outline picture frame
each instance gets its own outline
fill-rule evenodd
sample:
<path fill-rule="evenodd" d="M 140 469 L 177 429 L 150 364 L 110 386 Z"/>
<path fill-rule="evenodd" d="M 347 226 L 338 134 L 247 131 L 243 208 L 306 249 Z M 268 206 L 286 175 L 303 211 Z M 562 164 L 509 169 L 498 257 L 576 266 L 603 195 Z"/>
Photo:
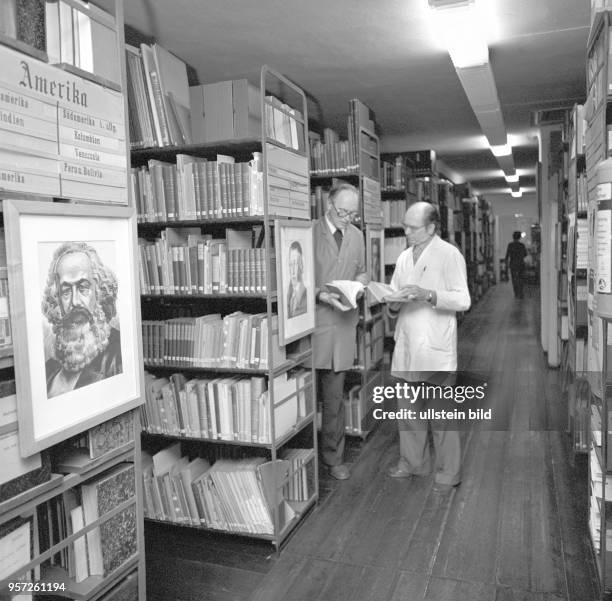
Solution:
<path fill-rule="evenodd" d="M 366 229 L 366 253 L 367 271 L 371 280 L 379 281 L 384 283 L 385 279 L 384 244 L 384 229 L 380 226 L 367 224 Z"/>
<path fill-rule="evenodd" d="M 275 228 L 276 261 L 279 326 L 279 342 L 283 346 L 313 332 L 315 328 L 315 289 L 313 231 L 311 221 L 291 220 L 278 220 L 274 222 Z"/>
<path fill-rule="evenodd" d="M 144 376 L 142 361 L 140 302 L 137 277 L 136 222 L 134 208 L 7 199 L 3 203 L 10 299 L 11 325 L 14 333 L 14 357 L 21 455 L 25 457 L 66 439 L 138 406 L 143 402 Z"/>

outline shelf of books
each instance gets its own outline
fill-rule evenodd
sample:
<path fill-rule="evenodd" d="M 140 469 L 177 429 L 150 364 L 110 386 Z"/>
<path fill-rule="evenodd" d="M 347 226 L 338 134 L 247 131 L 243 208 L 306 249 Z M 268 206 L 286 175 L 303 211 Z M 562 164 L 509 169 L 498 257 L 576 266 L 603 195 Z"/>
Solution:
<path fill-rule="evenodd" d="M 576 214 L 576 236 L 583 227 L 586 234 L 586 282 L 578 268 L 578 247 L 573 253 L 576 257 L 576 292 L 572 288 L 568 293 L 578 303 L 578 290 L 582 288 L 581 297 L 586 294 L 586 305 L 576 306 L 576 329 L 578 333 L 578 319 L 586 319 L 586 380 L 590 386 L 589 428 L 587 441 L 590 457 L 590 519 L 591 535 L 599 571 L 602 598 L 612 590 L 612 547 L 608 543 L 612 538 L 610 502 L 612 498 L 612 464 L 610 460 L 610 427 L 609 404 L 612 391 L 611 339 L 608 312 L 605 307 L 608 281 L 605 270 L 605 256 L 609 253 L 612 237 L 605 227 L 606 208 L 610 199 L 602 178 L 611 151 L 610 132 L 611 126 L 609 60 L 611 12 L 598 12 L 592 23 L 587 52 L 587 98 L 583 111 L 584 125 L 584 159 L 586 172 L 581 172 L 579 139 L 579 109 L 574 109 L 575 150 L 571 145 L 570 152 L 576 152 L 575 171 L 570 182 L 570 188 L 576 185 L 576 206 L 570 205 Z M 580 442 L 580 428 L 575 428 L 574 443 Z M 580 252 L 584 253 L 584 241 L 580 241 Z M 584 265 L 584 254 L 580 254 L 581 265 Z M 580 358 L 578 345 L 575 358 Z"/>
<path fill-rule="evenodd" d="M 0 198 L 2 202 L 0 241 L 0 499 L 0 598 L 13 599 L 145 600 L 144 533 L 140 470 L 139 414 L 143 381 L 140 358 L 140 312 L 136 290 L 135 211 L 128 206 L 128 131 L 126 115 L 126 76 L 123 56 L 123 3 L 119 0 L 98 4 L 73 0 L 54 2 L 4 2 L 0 10 L 0 141 Z"/>
<path fill-rule="evenodd" d="M 185 64 L 177 59 L 158 59 L 166 53 L 157 44 L 128 50 L 128 70 L 134 82 L 130 92 L 130 110 L 140 121 L 132 155 L 131 185 L 138 207 L 139 255 L 146 399 L 142 412 L 144 510 L 147 521 L 270 540 L 277 549 L 318 499 L 318 472 L 315 389 L 310 334 L 314 328 L 314 291 L 308 145 L 306 139 L 307 108 L 305 94 L 285 77 L 264 65 L 259 88 L 244 80 L 188 86 Z M 175 86 L 167 93 L 185 113 L 164 104 L 148 86 L 157 59 L 172 65 L 166 76 L 161 68 L 160 86 Z M 294 251 L 299 253 L 302 267 L 294 284 L 291 273 Z M 302 308 L 295 314 L 290 294 L 304 291 Z M 144 116 L 137 107 L 149 107 Z"/>
<path fill-rule="evenodd" d="M 357 187 L 360 195 L 360 214 L 353 223 L 362 230 L 366 244 L 366 264 L 370 280 L 384 281 L 385 275 L 384 248 L 385 242 L 381 196 L 379 156 L 379 141 L 376 135 L 372 110 L 358 99 L 354 99 L 349 102 L 349 111 L 347 129 L 347 140 L 342 140 L 335 131 L 325 128 L 322 134 L 312 131 L 308 133 L 311 153 L 310 177 L 312 189 L 311 198 L 311 213 L 314 219 L 322 217 L 327 210 L 328 191 L 336 182 L 345 181 Z M 345 430 L 347 434 L 366 438 L 373 428 L 371 390 L 374 385 L 380 384 L 384 338 L 384 325 L 381 305 L 367 292 L 360 304 L 360 320 L 356 331 L 357 341 L 353 367 L 347 373 L 345 388 Z"/>
<path fill-rule="evenodd" d="M 588 390 L 588 383 L 586 379 L 586 351 L 588 327 L 587 306 L 588 235 L 587 214 L 586 169 L 584 150 L 584 136 L 585 132 L 584 109 L 582 105 L 575 105 L 572 110 L 568 126 L 569 153 L 567 187 L 567 264 L 568 339 L 567 352 L 568 428 L 572 441 L 572 446 L 575 452 L 589 452 L 590 412 Z"/>

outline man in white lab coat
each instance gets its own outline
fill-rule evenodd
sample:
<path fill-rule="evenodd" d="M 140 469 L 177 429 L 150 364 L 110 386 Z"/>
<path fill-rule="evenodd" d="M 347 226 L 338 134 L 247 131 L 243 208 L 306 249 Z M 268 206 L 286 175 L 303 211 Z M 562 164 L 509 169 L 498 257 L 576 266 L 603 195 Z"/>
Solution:
<path fill-rule="evenodd" d="M 467 283 L 465 260 L 457 248 L 441 239 L 436 233 L 439 217 L 435 206 L 425 202 L 418 202 L 410 207 L 403 218 L 409 248 L 398 257 L 391 284 L 396 291 L 392 298 L 397 301 L 388 303 L 387 310 L 398 317 L 394 336 L 395 342 L 391 371 L 393 376 L 417 385 L 422 382 L 447 383 L 455 382 L 450 378 L 457 368 L 457 335 L 456 312 L 468 310 L 471 303 Z M 390 476 L 399 478 L 431 473 L 431 461 L 428 441 L 427 424 L 416 419 L 399 422 L 400 448 L 400 461 L 388 471 Z M 461 454 L 459 432 L 436 428 L 435 422 L 432 427 L 436 457 L 434 491 L 444 492 L 459 484 Z M 418 410 L 428 404 L 422 398 L 412 403 L 406 398 L 398 398 L 398 408 Z"/>

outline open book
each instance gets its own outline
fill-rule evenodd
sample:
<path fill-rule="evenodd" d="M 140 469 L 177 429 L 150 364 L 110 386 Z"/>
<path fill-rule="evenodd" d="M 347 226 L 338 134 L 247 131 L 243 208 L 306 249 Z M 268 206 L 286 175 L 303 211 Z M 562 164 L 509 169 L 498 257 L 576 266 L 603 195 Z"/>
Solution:
<path fill-rule="evenodd" d="M 333 280 L 325 285 L 328 291 L 339 295 L 339 301 L 346 306 L 346 310 L 353 308 L 357 308 L 357 297 L 361 291 L 366 289 L 370 291 L 376 302 L 382 303 L 386 301 L 386 297 L 393 295 L 395 291 L 390 285 L 376 281 L 372 281 L 365 286 L 361 283 L 357 281 L 347 280 Z"/>

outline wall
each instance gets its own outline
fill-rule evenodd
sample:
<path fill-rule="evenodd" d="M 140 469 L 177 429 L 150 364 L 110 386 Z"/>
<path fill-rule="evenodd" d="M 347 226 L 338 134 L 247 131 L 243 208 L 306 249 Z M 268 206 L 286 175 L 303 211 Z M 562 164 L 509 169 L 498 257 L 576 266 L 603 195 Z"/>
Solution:
<path fill-rule="evenodd" d="M 484 198 L 491 202 L 493 214 L 499 217 L 499 237 L 498 242 L 500 251 L 505 254 L 505 248 L 512 238 L 512 233 L 517 230 L 524 231 L 527 235 L 523 242 L 529 245 L 531 242 L 531 235 L 530 228 L 531 224 L 538 223 L 538 214 L 537 199 L 535 193 L 525 194 L 519 199 L 515 199 L 506 194 L 488 194 L 484 193 Z M 520 214 L 520 218 L 515 216 Z"/>

